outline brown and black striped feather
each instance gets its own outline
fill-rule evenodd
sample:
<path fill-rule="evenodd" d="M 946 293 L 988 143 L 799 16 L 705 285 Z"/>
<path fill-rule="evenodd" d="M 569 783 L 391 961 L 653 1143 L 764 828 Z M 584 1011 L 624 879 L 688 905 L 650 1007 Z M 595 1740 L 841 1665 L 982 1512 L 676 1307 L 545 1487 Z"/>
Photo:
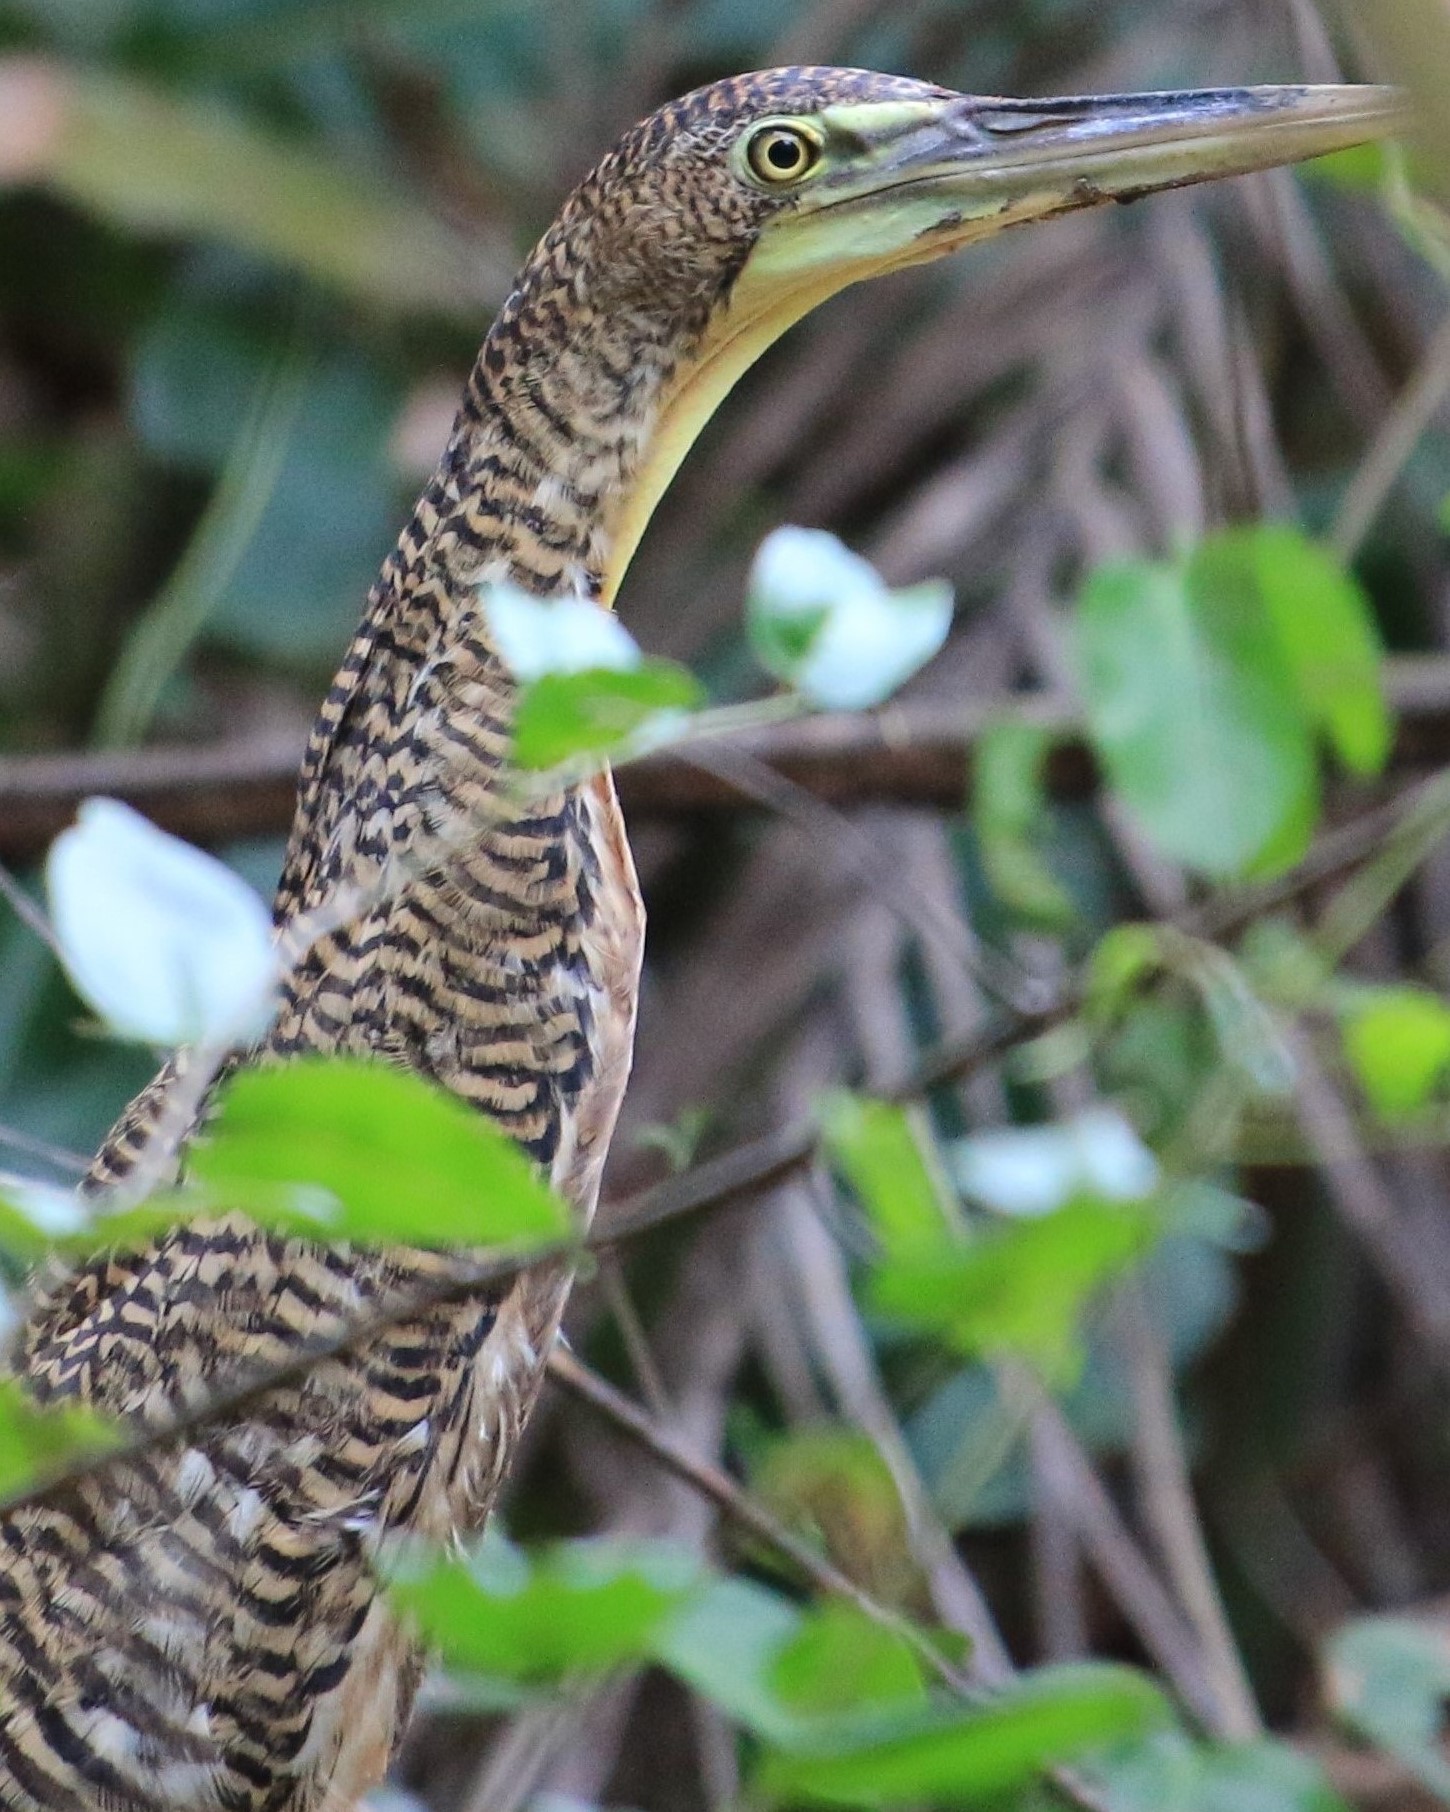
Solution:
<path fill-rule="evenodd" d="M 724 152 L 753 118 L 828 101 L 923 94 L 920 85 L 852 71 L 788 70 L 716 84 L 662 110 L 629 133 L 569 199 L 486 338 L 443 459 L 383 570 L 312 735 L 275 913 L 284 929 L 357 898 L 288 974 L 276 1023 L 252 1059 L 276 1062 L 306 1050 L 375 1053 L 433 1078 L 499 1121 L 540 1161 L 582 1216 L 590 1214 L 630 1062 L 643 913 L 609 777 L 519 806 L 500 785 L 515 695 L 487 637 L 478 586 L 503 577 L 539 596 L 600 593 L 609 567 L 612 520 L 630 488 L 670 380 L 699 350 L 770 205 L 730 175 Z M 536 1392 L 566 1286 L 547 1270 L 524 1277 L 503 1297 L 429 1312 L 186 1439 L 166 1442 L 0 1519 L 0 1809 L 12 1812 L 345 1812 L 384 1771 L 416 1682 L 417 1656 L 380 1601 L 370 1557 L 395 1528 L 440 1538 L 480 1528 Z M 278 1361 L 444 1261 L 420 1251 L 359 1252 L 270 1237 L 240 1216 L 223 1216 L 49 1280 L 36 1294 L 16 1351 L 17 1368 L 40 1401 L 79 1401 L 158 1426 L 176 1405 L 196 1406 L 244 1369 Z M 92 1189 L 124 1180 L 144 1156 L 176 1071 L 171 1066 L 128 1108 L 93 1165 Z"/>

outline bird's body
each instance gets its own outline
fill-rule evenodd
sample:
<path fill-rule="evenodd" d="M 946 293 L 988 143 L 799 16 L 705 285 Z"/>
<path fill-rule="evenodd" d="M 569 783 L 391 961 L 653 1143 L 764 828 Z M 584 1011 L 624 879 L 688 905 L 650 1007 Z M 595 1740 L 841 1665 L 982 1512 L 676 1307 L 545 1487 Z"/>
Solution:
<path fill-rule="evenodd" d="M 591 1214 L 629 1066 L 644 922 L 628 848 L 608 775 L 519 806 L 502 785 L 516 688 L 490 642 L 481 588 L 504 578 L 540 597 L 574 593 L 609 603 L 654 500 L 724 389 L 785 326 L 844 283 L 1088 199 L 1071 167 L 1047 206 L 1042 182 L 958 197 L 942 176 L 977 171 L 1004 103 L 973 103 L 918 83 L 856 71 L 784 70 L 718 84 L 665 108 L 629 133 L 567 203 L 484 342 L 447 450 L 375 589 L 312 738 L 276 914 L 280 925 L 332 920 L 293 968 L 258 1061 L 321 1050 L 377 1055 L 429 1076 L 495 1119 L 532 1154 L 583 1218 Z M 390 1529 L 445 1540 L 481 1529 L 533 1396 L 565 1299 L 564 1273 L 542 1267 L 495 1295 L 431 1310 L 208 1423 L 0 1517 L 0 1810 L 10 1812 L 346 1812 L 385 1768 L 416 1682 L 418 1659 L 379 1595 L 371 1561 Z M 18 1348 L 18 1368 L 40 1401 L 77 1400 L 158 1428 L 246 1369 L 279 1361 L 449 1262 L 425 1251 L 358 1252 L 273 1236 L 229 1215 L 55 1278 L 36 1297 Z M 146 1149 L 167 1096 L 169 1071 L 129 1109 L 95 1163 L 93 1188 L 125 1179 Z M 1055 103 L 1050 128 L 1071 133 L 1091 103 Z M 1321 132 L 1312 149 L 1368 135 L 1362 121 Z M 1192 167 L 1160 161 L 1145 186 L 1191 179 Z M 1297 140 L 1256 159 L 1239 151 L 1236 169 L 1297 154 Z M 897 191 L 887 231 L 871 198 Z"/>
<path fill-rule="evenodd" d="M 93 1803 L 128 1812 L 304 1812 L 351 1803 L 384 1769 L 416 1679 L 410 1644 L 379 1601 L 373 1568 L 379 1536 L 397 1526 L 439 1541 L 480 1528 L 533 1397 L 565 1297 L 561 1272 L 533 1271 L 502 1299 L 438 1308 L 355 1357 L 335 1358 L 218 1431 L 91 1476 L 68 1494 L 0 1521 L 0 1681 L 16 1682 L 10 1709 L 0 1708 L 0 1806 L 51 1811 Z M 518 414 L 505 432 L 486 347 L 445 458 L 382 575 L 313 735 L 276 916 L 285 925 L 355 889 L 377 900 L 320 937 L 289 975 L 263 1058 L 320 1050 L 382 1055 L 433 1077 L 507 1127 L 587 1218 L 628 1072 L 644 916 L 609 776 L 509 809 L 499 787 L 514 688 L 489 644 L 478 581 L 490 574 L 543 593 L 601 587 L 592 511 L 560 507 L 585 427 L 568 441 Z M 195 1226 L 59 1281 L 34 1308 L 24 1335 L 23 1370 L 41 1399 L 76 1398 L 117 1415 L 165 1414 L 240 1366 L 266 1365 L 447 1263 L 430 1252 L 357 1253 L 268 1237 L 239 1216 Z M 130 1109 L 94 1164 L 93 1186 L 126 1178 L 156 1125 L 169 1082 L 165 1074 Z M 587 449 L 590 483 L 616 494 L 637 435 L 613 407 L 623 444 Z M 513 348 L 540 328 L 516 314 L 494 329 Z M 77 1580 L 80 1554 L 106 1556 L 93 1585 Z M 539 491 L 561 490 L 544 529 Z"/>

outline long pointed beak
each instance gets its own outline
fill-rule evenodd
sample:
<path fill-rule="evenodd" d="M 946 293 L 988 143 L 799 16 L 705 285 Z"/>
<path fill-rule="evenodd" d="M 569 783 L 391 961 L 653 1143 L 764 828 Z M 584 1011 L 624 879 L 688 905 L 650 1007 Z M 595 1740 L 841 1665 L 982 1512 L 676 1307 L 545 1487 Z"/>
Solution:
<path fill-rule="evenodd" d="M 793 279 L 835 272 L 837 285 L 940 255 L 1013 225 L 1109 201 L 1128 202 L 1150 193 L 1307 159 L 1394 134 L 1409 125 L 1409 110 L 1402 92 L 1386 85 L 1257 87 L 1031 101 L 952 95 L 928 102 L 832 107 L 821 121 L 843 153 L 778 224 L 763 234 L 750 266 L 761 278 Z"/>
<path fill-rule="evenodd" d="M 662 410 L 651 451 L 613 528 L 613 556 L 605 594 L 612 594 L 657 500 L 695 436 L 743 371 L 792 324 L 848 284 L 932 258 L 1013 225 L 1109 200 L 1125 202 L 1150 192 L 1302 160 L 1396 133 L 1409 123 L 1406 103 L 1393 87 L 1297 87 L 1244 88 L 1027 102 L 927 92 L 925 98 L 829 105 L 811 118 L 823 141 L 822 169 L 763 225 L 720 311 Z"/>
<path fill-rule="evenodd" d="M 903 143 L 885 160 L 896 167 L 887 184 L 923 180 L 961 189 L 962 195 L 989 194 L 1004 205 L 1047 187 L 1060 191 L 1065 206 L 1084 205 L 1100 199 L 1130 200 L 1149 192 L 1300 161 L 1394 133 L 1409 124 L 1406 99 L 1397 88 L 1365 85 L 1256 87 L 1026 102 L 968 97 L 946 104 L 935 126 L 917 144 Z"/>

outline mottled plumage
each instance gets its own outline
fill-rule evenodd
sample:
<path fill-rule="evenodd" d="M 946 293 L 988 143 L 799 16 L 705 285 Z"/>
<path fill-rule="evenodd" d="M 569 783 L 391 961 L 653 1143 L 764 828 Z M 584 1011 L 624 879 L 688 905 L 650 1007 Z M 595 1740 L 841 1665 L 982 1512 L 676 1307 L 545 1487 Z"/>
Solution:
<path fill-rule="evenodd" d="M 253 1061 L 318 1050 L 375 1054 L 431 1077 L 494 1119 L 542 1164 L 583 1219 L 591 1213 L 630 1063 L 643 913 L 609 777 L 521 805 L 503 782 L 515 691 L 490 642 L 479 586 L 505 578 L 539 596 L 575 593 L 610 601 L 644 518 L 692 435 L 753 356 L 831 290 L 1030 218 L 1371 137 L 1393 106 L 1346 91 L 1252 91 L 1036 105 L 974 101 L 914 82 L 856 71 L 794 69 L 724 81 L 668 106 L 630 132 L 565 204 L 486 338 L 444 456 L 384 569 L 312 735 L 276 915 L 281 928 L 329 923 L 286 978 L 279 1016 Z M 382 1772 L 404 1721 L 420 1663 L 380 1597 L 370 1561 L 389 1530 L 445 1539 L 481 1528 L 537 1388 L 567 1284 L 545 1266 L 503 1292 L 432 1310 L 204 1425 L 0 1517 L 0 1809 L 19 1812 L 344 1812 Z M 447 1263 L 424 1251 L 355 1252 L 270 1236 L 233 1214 L 54 1278 L 35 1291 L 15 1365 L 41 1402 L 80 1401 L 160 1429 L 255 1366 L 282 1363 Z M 94 1163 L 92 1189 L 126 1180 L 153 1133 L 177 1073 L 171 1067 L 132 1104 Z"/>
<path fill-rule="evenodd" d="M 382 891 L 383 899 L 322 938 L 289 977 L 262 1060 L 315 1050 L 382 1054 L 437 1080 L 499 1121 L 541 1162 L 584 1216 L 591 1212 L 629 1064 L 643 922 L 631 861 L 608 777 L 511 812 L 499 792 L 514 690 L 491 647 L 477 587 L 503 577 L 539 596 L 604 589 L 614 506 L 627 493 L 664 385 L 707 328 L 771 202 L 731 178 L 720 157 L 747 118 L 824 94 L 920 93 L 919 85 L 852 73 L 796 71 L 722 83 L 671 105 L 633 130 L 582 184 L 531 258 L 483 345 L 445 454 L 382 573 L 312 734 L 276 913 L 279 925 L 326 904 L 343 884 Z M 329 1361 L 214 1434 L 107 1469 L 42 1505 L 0 1517 L 0 1806 L 33 1812 L 306 1811 L 346 1807 L 385 1767 L 417 1677 L 416 1657 L 378 1600 L 368 1559 L 381 1529 L 406 1527 L 437 1538 L 482 1527 L 564 1302 L 559 1275 L 544 1271 L 494 1301 L 437 1311 L 351 1359 Z M 442 1262 L 426 1252 L 359 1253 L 269 1237 L 231 1216 L 64 1277 L 37 1299 L 22 1338 L 21 1368 L 42 1401 L 71 1398 L 144 1420 L 215 1386 L 240 1364 L 264 1363 Z M 125 1178 L 156 1120 L 170 1071 L 134 1102 L 94 1162 L 93 1188 Z"/>

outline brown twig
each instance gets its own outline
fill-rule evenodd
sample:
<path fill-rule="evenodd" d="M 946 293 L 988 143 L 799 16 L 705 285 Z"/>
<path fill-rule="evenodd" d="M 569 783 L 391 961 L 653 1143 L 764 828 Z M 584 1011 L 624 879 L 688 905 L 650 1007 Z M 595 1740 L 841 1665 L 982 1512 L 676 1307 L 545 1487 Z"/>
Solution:
<path fill-rule="evenodd" d="M 814 798 L 841 807 L 883 802 L 960 809 L 969 794 L 971 754 L 988 726 L 1005 710 L 1047 729 L 1056 739 L 1045 781 L 1055 798 L 1084 798 L 1098 785 L 1096 771 L 1069 706 L 1049 693 L 1005 696 L 989 705 L 924 701 L 895 703 L 871 714 L 807 717 L 712 738 L 707 746 L 720 758 L 735 753 L 787 779 Z M 123 799 L 172 832 L 208 846 L 289 828 L 305 734 L 299 729 L 211 745 L 0 758 L 0 860 L 32 861 L 70 820 L 82 799 L 96 794 Z M 618 770 L 618 787 L 627 812 L 636 821 L 755 809 L 735 779 L 692 760 L 701 745 L 686 742 L 629 763 Z M 1408 764 L 1450 757 L 1450 655 L 1396 656 L 1386 663 L 1386 691 L 1400 724 L 1395 758 Z"/>
<path fill-rule="evenodd" d="M 53 931 L 43 912 L 32 900 L 9 870 L 0 863 L 0 894 L 20 921 L 55 955 L 59 958 L 59 947 Z"/>
<path fill-rule="evenodd" d="M 578 1359 L 566 1346 L 556 1345 L 548 1359 L 548 1373 L 555 1383 L 602 1415 L 651 1454 L 659 1464 L 710 1501 L 730 1521 L 790 1563 L 804 1581 L 821 1594 L 844 1599 L 906 1642 L 930 1671 L 956 1690 L 976 1697 L 979 1690 L 955 1669 L 912 1622 L 876 1599 L 827 1558 L 794 1533 L 759 1501 L 742 1490 L 722 1469 L 694 1454 L 657 1420 Z"/>
<path fill-rule="evenodd" d="M 1295 1068 L 1294 1102 L 1296 1114 L 1316 1166 L 1343 1220 L 1353 1231 L 1391 1289 L 1433 1361 L 1442 1371 L 1450 1366 L 1450 1289 L 1439 1265 L 1426 1262 L 1426 1254 L 1376 1166 L 1361 1144 L 1351 1111 L 1304 1034 L 1295 1026 L 1280 1027 Z"/>
<path fill-rule="evenodd" d="M 1214 1577 L 1194 1499 L 1189 1469 L 1173 1397 L 1173 1371 L 1163 1340 L 1151 1321 L 1140 1289 L 1131 1279 L 1123 1294 L 1136 1414 L 1134 1448 L 1144 1517 L 1178 1601 L 1194 1631 L 1217 1706 L 1219 1733 L 1229 1741 L 1248 1742 L 1263 1736 L 1263 1725 Z"/>
<path fill-rule="evenodd" d="M 737 792 L 812 835 L 845 850 L 866 888 L 925 944 L 936 947 L 976 976 L 986 990 L 1003 1001 L 1015 1002 L 1024 986 L 1030 996 L 1033 978 L 1022 974 L 1014 963 L 980 941 L 961 915 L 912 884 L 868 830 L 771 764 L 739 747 L 723 747 L 717 743 L 677 754 L 677 761 L 722 780 Z"/>
<path fill-rule="evenodd" d="M 1342 500 L 1330 534 L 1330 544 L 1343 561 L 1355 559 L 1374 522 L 1416 448 L 1450 394 L 1450 319 L 1438 329 L 1418 368 L 1385 417 Z"/>
<path fill-rule="evenodd" d="M 559 1344 L 548 1357 L 548 1373 L 555 1383 L 589 1406 L 643 1448 L 659 1465 L 713 1503 L 723 1516 L 788 1562 L 811 1587 L 826 1596 L 843 1598 L 908 1645 L 929 1672 L 963 1698 L 980 1703 L 992 1694 L 953 1667 L 916 1624 L 879 1600 L 806 1543 L 719 1468 L 698 1458 L 633 1402 Z M 1090 1786 L 1071 1771 L 1059 1768 L 1048 1772 L 1052 1785 L 1081 1812 L 1103 1812 L 1103 1802 Z"/>
<path fill-rule="evenodd" d="M 1014 1370 L 1012 1380 L 1033 1402 L 1034 1454 L 1038 1462 L 1037 1478 L 1076 1532 L 1085 1551 L 1157 1665 L 1174 1684 L 1180 1697 L 1207 1730 L 1224 1736 L 1220 1712 L 1195 1635 L 1186 1624 L 1124 1524 L 1120 1512 L 1057 1407 L 1026 1374 Z"/>
<path fill-rule="evenodd" d="M 648 1333 L 631 1294 L 618 1255 L 612 1252 L 601 1257 L 598 1272 L 599 1286 L 620 1334 L 637 1385 L 651 1413 L 658 1418 L 669 1414 L 669 1396 L 649 1341 Z"/>

